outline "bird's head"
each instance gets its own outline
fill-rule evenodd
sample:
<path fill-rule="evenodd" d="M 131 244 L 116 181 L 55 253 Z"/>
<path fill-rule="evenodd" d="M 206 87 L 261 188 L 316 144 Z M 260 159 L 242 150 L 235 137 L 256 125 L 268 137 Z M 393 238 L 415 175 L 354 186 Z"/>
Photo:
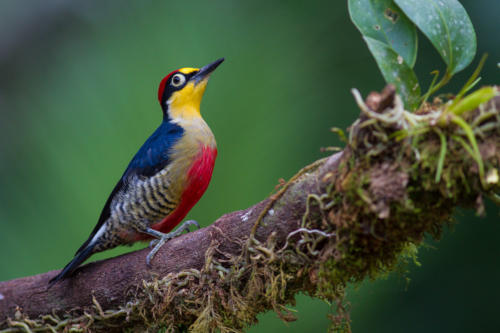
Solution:
<path fill-rule="evenodd" d="M 221 58 L 201 68 L 182 68 L 172 72 L 163 79 L 160 84 L 158 94 L 158 98 L 165 116 L 173 120 L 180 119 L 189 119 L 200 116 L 200 104 L 210 75 L 225 59 Z"/>

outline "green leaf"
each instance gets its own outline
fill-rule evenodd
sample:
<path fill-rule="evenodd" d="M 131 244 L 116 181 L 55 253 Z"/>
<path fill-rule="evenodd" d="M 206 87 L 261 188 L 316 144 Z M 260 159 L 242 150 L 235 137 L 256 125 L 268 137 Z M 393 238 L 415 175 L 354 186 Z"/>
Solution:
<path fill-rule="evenodd" d="M 393 0 L 348 0 L 349 12 L 351 19 L 363 36 L 369 37 L 384 43 L 389 46 L 404 59 L 407 64 L 412 68 L 415 64 L 417 52 L 417 35 L 415 26 L 401 10 L 395 4 Z"/>
<path fill-rule="evenodd" d="M 474 58 L 476 51 L 476 35 L 470 19 L 462 5 L 456 0 L 394 0 L 397 4 L 425 35 L 431 42 L 437 50 L 447 65 L 447 72 L 452 75 L 467 67 Z"/>
<path fill-rule="evenodd" d="M 406 107 L 413 110 L 419 105 L 420 87 L 416 75 L 410 66 L 405 62 L 403 58 L 396 53 L 391 47 L 384 43 L 369 37 L 363 37 L 375 59 L 386 81 L 395 85 L 399 94 L 401 95 L 405 103 Z"/>
<path fill-rule="evenodd" d="M 496 88 L 492 86 L 486 86 L 474 92 L 462 99 L 457 103 L 453 104 L 449 107 L 449 111 L 457 115 L 461 115 L 465 112 L 470 111 L 480 106 L 479 105 L 489 101 L 491 99 L 499 94 Z"/>

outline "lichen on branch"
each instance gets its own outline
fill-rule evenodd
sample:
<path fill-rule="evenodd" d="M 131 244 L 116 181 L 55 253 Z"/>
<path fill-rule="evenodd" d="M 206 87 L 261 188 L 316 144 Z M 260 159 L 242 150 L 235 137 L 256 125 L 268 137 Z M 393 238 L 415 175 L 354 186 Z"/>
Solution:
<path fill-rule="evenodd" d="M 294 295 L 300 292 L 324 299 L 333 304 L 332 331 L 350 331 L 349 316 L 344 298 L 345 287 L 350 283 L 357 283 L 367 278 L 373 279 L 397 268 L 401 261 L 415 256 L 416 250 L 427 234 L 437 239 L 442 235 L 443 228 L 451 223 L 454 207 L 474 207 L 479 214 L 483 212 L 483 197 L 489 197 L 498 204 L 500 153 L 500 98 L 496 87 L 495 97 L 473 109 L 459 114 L 450 111 L 449 104 L 438 99 L 424 106 L 416 113 L 406 112 L 393 87 L 389 86 L 381 93 L 371 93 L 365 102 L 354 92 L 361 114 L 346 135 L 346 147 L 342 152 L 316 162 L 302 170 L 271 197 L 243 211 L 227 214 L 207 228 L 185 235 L 166 244 L 159 253 L 163 265 L 150 272 L 143 269 L 144 251 L 86 266 L 71 280 L 54 287 L 54 291 L 44 291 L 43 285 L 54 273 L 41 274 L 30 291 L 13 293 L 12 288 L 23 288 L 24 279 L 0 283 L 0 293 L 6 295 L 9 306 L 0 304 L 0 320 L 5 319 L 1 327 L 9 331 L 93 331 L 111 332 L 129 329 L 155 332 L 162 327 L 168 332 L 188 330 L 194 332 L 238 332 L 255 323 L 258 313 L 274 310 L 282 320 L 289 321 L 297 319 L 288 306 L 294 304 Z M 58 298 L 44 309 L 34 309 L 29 302 L 21 303 L 31 293 L 39 292 L 46 300 Z M 71 283 L 81 287 L 82 297 L 72 293 Z M 172 252 L 184 256 L 172 258 Z M 127 276 L 120 276 L 120 271 L 127 271 Z M 121 284 L 119 289 L 113 287 L 117 283 Z"/>

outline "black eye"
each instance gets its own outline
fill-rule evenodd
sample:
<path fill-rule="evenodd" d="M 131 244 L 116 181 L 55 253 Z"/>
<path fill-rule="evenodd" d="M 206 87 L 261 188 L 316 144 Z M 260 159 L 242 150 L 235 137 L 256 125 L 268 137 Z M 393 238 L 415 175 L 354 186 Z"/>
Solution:
<path fill-rule="evenodd" d="M 185 80 L 185 76 L 181 74 L 175 74 L 172 78 L 171 82 L 172 86 L 177 87 L 178 87 L 184 84 L 186 79 Z"/>

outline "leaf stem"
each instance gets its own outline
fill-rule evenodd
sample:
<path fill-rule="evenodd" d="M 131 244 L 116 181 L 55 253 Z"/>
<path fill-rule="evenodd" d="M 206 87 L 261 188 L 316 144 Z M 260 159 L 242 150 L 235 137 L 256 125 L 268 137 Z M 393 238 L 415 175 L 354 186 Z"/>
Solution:
<path fill-rule="evenodd" d="M 447 147 L 446 137 L 445 136 L 441 130 L 437 128 L 435 128 L 436 133 L 438 134 L 441 142 L 441 144 L 439 156 L 436 173 L 435 180 L 436 183 L 439 183 L 441 176 L 443 168 L 446 155 Z"/>
<path fill-rule="evenodd" d="M 434 78 L 428 91 L 423 97 L 422 104 L 425 103 L 427 99 L 437 91 L 440 89 L 449 82 L 453 75 L 447 70 L 444 75 L 438 83 L 434 85 L 434 83 L 437 78 L 437 74 Z"/>
<path fill-rule="evenodd" d="M 463 95 L 473 87 L 477 83 L 480 78 L 478 78 L 481 71 L 488 56 L 486 52 L 481 58 L 478 65 L 475 70 L 471 76 L 456 96 L 452 104 L 452 105 L 458 103 Z"/>
<path fill-rule="evenodd" d="M 465 120 L 459 116 L 453 115 L 451 121 L 463 129 L 471 145 L 472 151 L 468 151 L 472 156 L 476 162 L 478 166 L 479 171 L 478 169 L 481 185 L 482 183 L 483 188 L 487 188 L 484 179 L 484 167 L 482 159 L 476 139 L 472 129 L 469 125 Z"/>

